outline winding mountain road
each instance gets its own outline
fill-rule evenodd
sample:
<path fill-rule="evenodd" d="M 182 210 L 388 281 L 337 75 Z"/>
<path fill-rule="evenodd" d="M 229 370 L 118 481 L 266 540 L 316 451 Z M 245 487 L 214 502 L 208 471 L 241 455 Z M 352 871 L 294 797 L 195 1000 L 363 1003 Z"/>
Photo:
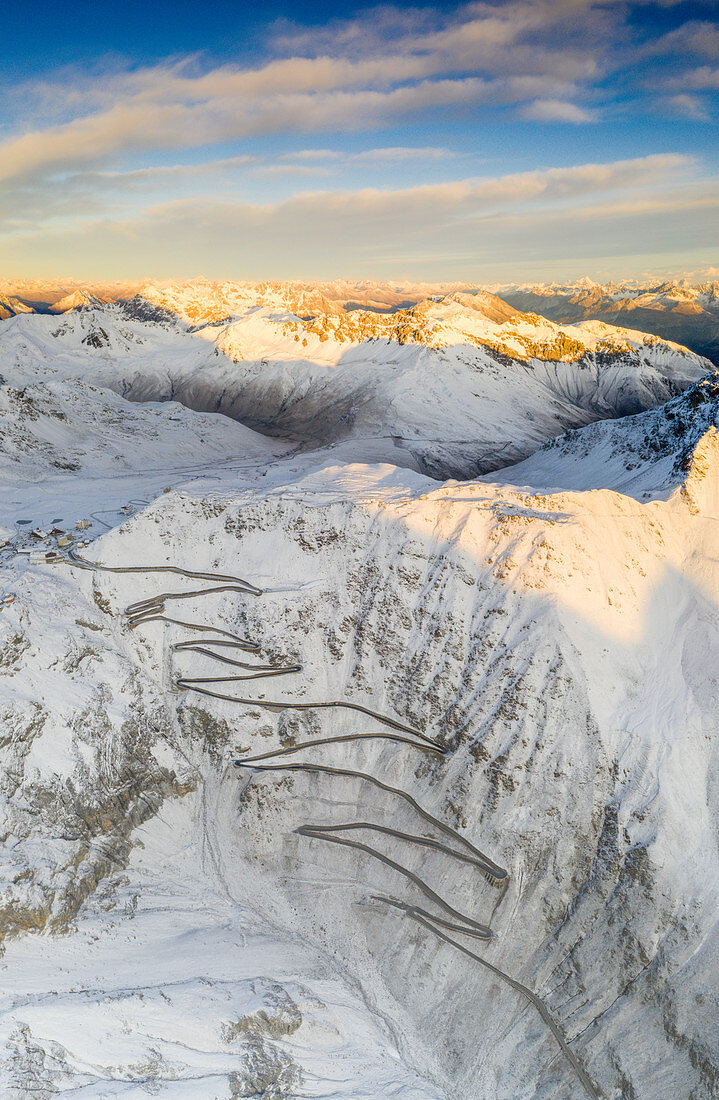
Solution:
<path fill-rule="evenodd" d="M 128 574 L 133 573 L 170 573 L 187 577 L 191 579 L 201 579 L 219 581 L 240 586 L 240 590 L 257 596 L 262 595 L 262 590 L 242 578 L 230 575 L 188 570 L 180 567 L 165 564 L 141 566 L 118 566 L 114 567 L 88 561 L 78 555 L 76 551 L 70 550 L 67 556 L 69 561 L 78 567 L 97 571 Z"/>
<path fill-rule="evenodd" d="M 139 626 L 155 621 L 164 623 L 202 632 L 210 632 L 218 634 L 233 640 L 237 648 L 250 652 L 255 652 L 261 650 L 261 645 L 220 628 L 194 622 L 187 622 L 159 614 L 157 615 L 149 615 L 134 619 L 128 622 L 129 629 L 134 629 Z"/>
<path fill-rule="evenodd" d="M 293 830 L 296 834 L 328 842 L 362 851 L 385 864 L 413 883 L 428 898 L 436 905 L 455 918 L 460 923 L 448 925 L 455 931 L 484 940 L 492 940 L 493 934 L 489 927 L 458 911 L 433 890 L 416 874 L 372 847 L 363 843 L 332 835 L 332 826 L 318 826 L 306 825 Z M 385 829 L 385 831 L 397 837 L 403 837 L 404 835 L 392 829 Z"/>
<path fill-rule="evenodd" d="M 423 809 L 411 795 L 404 791 L 388 784 L 367 773 L 312 763 L 294 762 L 275 764 L 259 764 L 254 762 L 272 755 L 279 756 L 286 750 L 280 750 L 272 754 L 265 754 L 259 757 L 245 757 L 234 761 L 234 767 L 247 768 L 256 771 L 305 771 L 358 779 L 369 783 L 404 800 L 426 822 L 467 849 L 470 854 L 470 860 L 476 864 L 489 881 L 505 890 L 509 883 L 509 874 L 459 833 Z M 451 852 L 457 858 L 462 858 L 462 853 Z"/>
<path fill-rule="evenodd" d="M 248 671 L 248 675 L 199 678 L 179 675 L 174 682 L 176 687 L 217 699 L 274 711 L 343 708 L 361 713 L 387 726 L 389 730 L 321 738 L 233 761 L 235 766 L 253 771 L 305 771 L 361 779 L 406 801 L 423 819 L 465 849 L 463 853 L 440 841 L 362 820 L 330 825 L 308 824 L 295 829 L 296 834 L 362 852 L 384 864 L 414 884 L 436 907 L 448 914 L 451 920 L 409 903 L 373 894 L 372 900 L 399 911 L 450 946 L 475 961 L 523 996 L 535 1009 L 552 1034 L 590 1100 L 599 1100 L 599 1095 L 544 1002 L 533 991 L 445 933 L 449 932 L 488 942 L 493 936 L 490 927 L 456 910 L 415 873 L 371 846 L 336 834 L 365 829 L 438 851 L 458 861 L 476 866 L 491 884 L 500 888 L 500 901 L 509 882 L 508 873 L 453 829 L 422 809 L 412 796 L 366 773 L 303 762 L 267 763 L 309 748 L 381 738 L 446 757 L 448 749 L 416 729 L 362 705 L 342 700 L 315 702 L 270 701 L 236 697 L 202 687 L 299 672 L 302 666 L 253 665 L 218 654 L 212 649 L 233 648 L 256 654 L 260 645 L 208 624 L 189 623 L 165 616 L 165 605 L 168 600 L 198 598 L 215 593 L 232 591 L 245 595 L 260 596 L 263 591 L 239 577 L 187 570 L 172 566 L 105 566 L 82 559 L 74 550 L 63 560 L 79 568 L 114 573 L 173 573 L 193 579 L 221 582 L 209 588 L 184 592 L 165 592 L 136 601 L 124 610 L 130 630 L 157 621 L 187 629 L 222 635 L 227 641 L 205 638 L 172 644 L 172 653 L 192 652 Z"/>
<path fill-rule="evenodd" d="M 565 1057 L 569 1062 L 591 1100 L 600 1100 L 599 1095 L 548 1009 L 544 1001 L 530 989 L 463 945 L 452 939 L 434 925 L 438 924 L 446 927 L 450 927 L 446 922 L 417 907 L 383 897 L 375 897 L 377 901 L 403 911 L 405 915 L 463 954 L 479 963 L 526 998 L 537 1011 L 543 1021 L 552 1033 Z"/>

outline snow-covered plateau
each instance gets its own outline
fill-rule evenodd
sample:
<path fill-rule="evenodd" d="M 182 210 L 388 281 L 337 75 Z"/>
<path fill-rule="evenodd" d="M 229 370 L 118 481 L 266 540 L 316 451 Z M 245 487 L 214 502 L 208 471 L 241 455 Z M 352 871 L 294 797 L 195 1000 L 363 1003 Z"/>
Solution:
<path fill-rule="evenodd" d="M 0 1096 L 389 1099 L 400 1100 L 710 1099 L 719 1093 L 719 740 L 719 379 L 706 361 L 676 345 L 596 321 L 564 327 L 458 290 L 395 311 L 294 312 L 287 300 L 237 303 L 230 316 L 192 318 L 148 291 L 123 303 L 81 302 L 60 315 L 15 312 L 0 328 L 0 797 L 2 801 Z M 188 569 L 205 579 L 147 569 Z"/>

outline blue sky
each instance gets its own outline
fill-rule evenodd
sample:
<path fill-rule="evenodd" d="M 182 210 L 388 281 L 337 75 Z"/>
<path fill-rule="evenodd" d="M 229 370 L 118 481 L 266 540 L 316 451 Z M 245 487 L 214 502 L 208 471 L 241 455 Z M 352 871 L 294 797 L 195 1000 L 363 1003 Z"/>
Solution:
<path fill-rule="evenodd" d="M 151 277 L 453 279 L 492 282 L 687 274 L 694 278 L 717 277 L 719 167 L 716 115 L 719 92 L 719 31 L 714 4 L 645 0 L 538 0 L 364 8 L 349 4 L 195 4 L 165 0 L 53 4 L 5 11 L 0 54 L 0 254 L 5 277 L 128 279 Z"/>

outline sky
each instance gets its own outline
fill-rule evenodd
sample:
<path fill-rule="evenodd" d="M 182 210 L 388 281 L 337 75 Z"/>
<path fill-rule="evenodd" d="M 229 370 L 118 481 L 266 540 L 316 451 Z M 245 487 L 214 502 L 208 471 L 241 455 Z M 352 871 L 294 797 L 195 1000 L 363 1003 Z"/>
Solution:
<path fill-rule="evenodd" d="M 37 2 L 4 10 L 0 55 L 0 278 L 139 280 L 154 278 L 461 280 L 484 283 L 681 276 L 697 280 L 719 276 L 719 23 L 715 1 L 527 0 L 368 7 L 338 2 L 239 3 L 153 0 Z"/>

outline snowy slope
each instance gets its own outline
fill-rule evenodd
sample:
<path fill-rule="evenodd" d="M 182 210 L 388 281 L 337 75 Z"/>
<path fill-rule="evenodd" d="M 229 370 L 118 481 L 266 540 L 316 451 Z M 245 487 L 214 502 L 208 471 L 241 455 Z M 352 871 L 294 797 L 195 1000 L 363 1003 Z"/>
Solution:
<path fill-rule="evenodd" d="M 150 466 L 166 471 L 177 465 L 215 464 L 234 454 L 247 454 L 261 462 L 283 448 L 220 414 L 194 414 L 176 402 L 133 405 L 110 391 L 79 380 L 43 378 L 30 380 L 24 371 L 19 382 L 11 372 L 0 390 L 0 458 L 3 478 L 38 480 L 57 470 L 97 473 L 98 469 L 118 475 L 133 471 L 146 472 Z"/>
<path fill-rule="evenodd" d="M 21 482 L 43 482 L 49 477 L 79 472 L 84 476 L 111 478 L 154 471 L 159 475 L 188 466 L 213 467 L 232 458 L 249 460 L 254 466 L 270 460 L 286 448 L 219 414 L 193 413 L 177 402 L 133 404 L 108 389 L 92 384 L 77 369 L 76 355 L 63 355 L 57 319 L 35 316 L 13 318 L 0 331 L 0 478 L 9 488 Z M 83 321 L 87 314 L 73 314 L 68 326 L 81 349 L 90 357 L 103 347 L 108 335 L 94 322 Z M 134 332 L 123 329 L 123 348 L 138 356 L 145 349 Z M 164 349 L 168 359 L 176 349 L 169 339 Z M 157 345 L 152 344 L 153 364 L 158 366 Z"/>
<path fill-rule="evenodd" d="M 189 476 L 212 481 L 218 468 L 231 469 L 240 480 L 243 468 L 260 469 L 288 450 L 287 445 L 267 438 L 224 416 L 191 412 L 178 402 L 133 404 L 112 391 L 79 377 L 73 357 L 50 353 L 60 349 L 59 340 L 46 334 L 48 324 L 57 331 L 58 319 L 33 317 L 38 331 L 23 326 L 24 317 L 6 322 L 0 337 L 0 542 L 15 530 L 16 520 L 25 520 L 28 510 L 40 528 L 49 530 L 57 517 L 70 526 L 94 512 L 91 535 L 122 520 L 119 508 L 135 497 L 141 503 Z M 80 345 L 84 350 L 97 351 L 92 345 Z"/>
<path fill-rule="evenodd" d="M 492 479 L 515 484 L 529 485 L 538 490 L 571 490 L 612 488 L 643 500 L 667 497 L 682 484 L 691 465 L 695 448 L 704 434 L 712 428 L 719 428 L 719 373 L 715 372 L 659 408 L 631 417 L 604 421 L 568 432 L 550 441 L 523 462 L 492 475 Z"/>
<path fill-rule="evenodd" d="M 205 811 L 191 748 L 166 744 L 165 700 L 134 656 L 129 659 L 98 588 L 88 598 L 62 566 L 45 567 L 20 550 L 56 548 L 55 538 L 32 541 L 31 527 L 70 529 L 83 518 L 91 524 L 74 538 L 94 539 L 179 483 L 205 491 L 221 481 L 237 486 L 262 476 L 284 448 L 221 416 L 193 413 L 174 403 L 141 406 L 70 376 L 26 347 L 2 364 L 7 376 L 0 386 L 0 543 L 12 540 L 0 557 L 0 596 L 16 599 L 0 608 L 0 712 L 2 719 L 0 802 L 3 835 L 0 907 L 5 979 L 0 1000 L 0 1095 L 16 1098 L 81 1092 L 82 1096 L 320 1096 L 435 1100 L 441 1093 L 402 1062 L 391 1028 L 363 1002 L 354 987 L 325 954 L 263 919 L 248 897 L 238 906 L 208 847 L 212 840 L 197 826 Z M 26 933 L 44 931 L 55 935 L 27 941 Z"/>
<path fill-rule="evenodd" d="M 207 841 L 192 827 L 194 814 L 201 814 L 201 799 L 193 793 L 164 805 L 153 819 L 135 829 L 134 846 L 126 872 L 102 880 L 72 934 L 9 942 L 4 959 L 6 980 L 0 997 L 0 1086 L 5 1097 L 56 1095 L 191 1098 L 324 1096 L 344 1100 L 375 1100 L 378 1096 L 406 1100 L 437 1100 L 438 1091 L 401 1063 L 390 1032 L 319 953 L 264 923 L 251 908 L 232 899 L 207 852 Z"/>
<path fill-rule="evenodd" d="M 359 461 L 387 460 L 438 476 L 477 474 L 523 458 L 564 429 L 656 406 L 705 374 L 710 364 L 679 347 L 641 334 L 593 322 L 561 328 L 539 317 L 510 316 L 492 301 L 456 295 L 386 315 L 357 310 L 344 315 L 324 314 L 305 320 L 281 307 L 251 305 L 234 321 L 205 324 L 189 332 L 174 321 L 163 305 L 146 303 L 146 310 L 162 309 L 163 324 L 137 318 L 142 299 L 133 300 L 133 318 L 117 307 L 76 310 L 58 319 L 36 315 L 11 319 L 0 326 L 0 354 L 41 371 L 49 359 L 62 375 L 103 385 L 135 401 L 177 400 L 194 410 L 224 413 L 258 431 L 287 437 L 307 448 L 340 444 L 342 454 Z"/>

